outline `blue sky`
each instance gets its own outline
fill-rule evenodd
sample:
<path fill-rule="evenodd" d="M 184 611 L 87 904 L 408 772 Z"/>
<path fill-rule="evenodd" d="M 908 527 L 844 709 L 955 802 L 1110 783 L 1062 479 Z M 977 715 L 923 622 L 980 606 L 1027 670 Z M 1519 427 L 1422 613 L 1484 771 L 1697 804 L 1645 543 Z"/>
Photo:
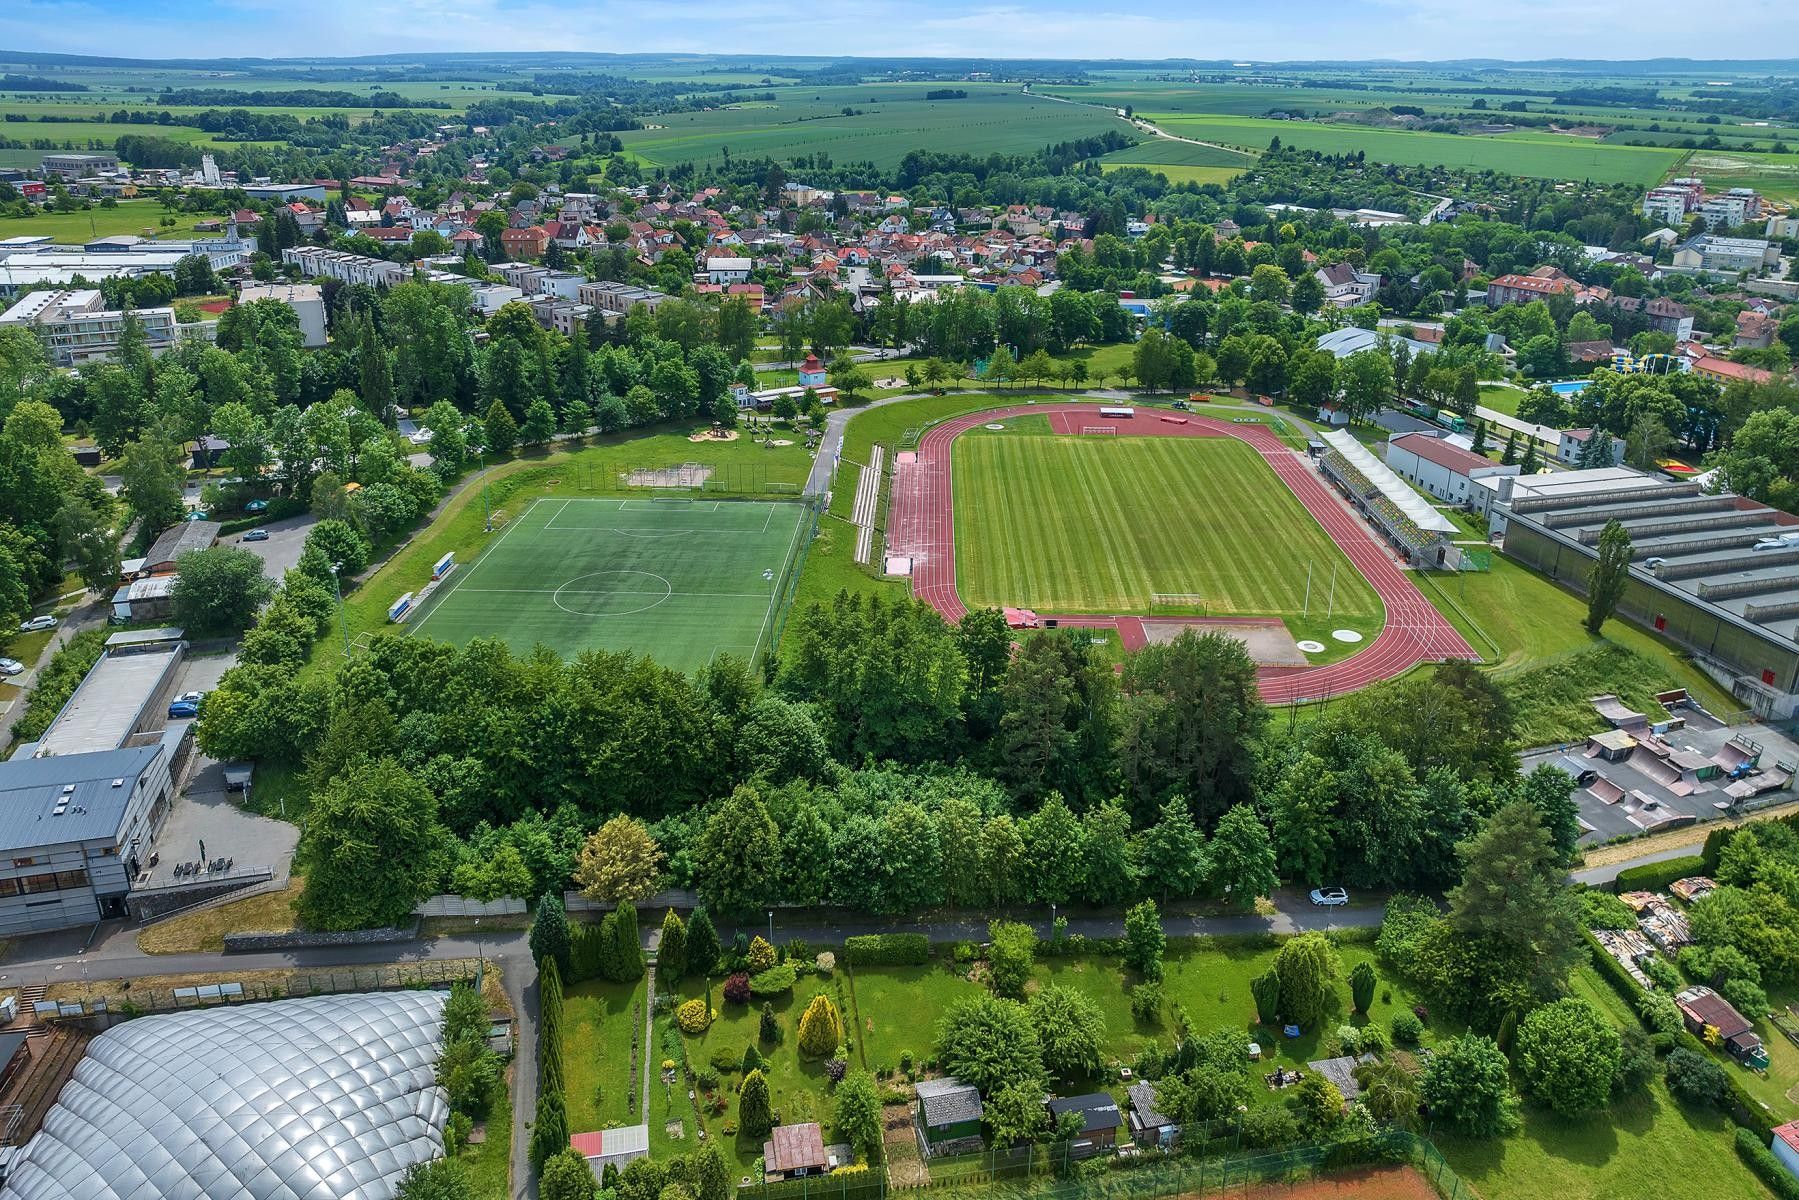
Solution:
<path fill-rule="evenodd" d="M 992 56 L 1257 58 L 1638 58 L 1676 55 L 1799 54 L 1799 7 L 1788 0 L 1739 0 L 1719 10 L 1718 38 L 1697 39 L 1706 11 L 1675 0 L 1272 0 L 1261 3 L 1194 0 L 1146 4 L 1139 0 L 1056 0 L 1027 4 L 997 0 L 755 0 L 592 0 L 570 4 L 533 0 L 5 0 L 0 3 L 0 48 L 143 57 L 337 55 L 482 49 Z"/>

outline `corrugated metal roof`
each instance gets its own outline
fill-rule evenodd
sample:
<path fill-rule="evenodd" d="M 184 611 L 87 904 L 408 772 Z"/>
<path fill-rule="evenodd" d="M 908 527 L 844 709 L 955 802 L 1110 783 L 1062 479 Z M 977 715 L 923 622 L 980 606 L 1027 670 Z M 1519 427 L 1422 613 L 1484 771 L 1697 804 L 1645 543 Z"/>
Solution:
<path fill-rule="evenodd" d="M 918 1081 L 916 1089 L 927 1127 L 945 1126 L 983 1118 L 983 1109 L 978 1090 L 973 1086 L 951 1078 Z"/>
<path fill-rule="evenodd" d="M 130 735 L 145 709 L 180 659 L 180 646 L 127 654 L 106 654 L 99 659 L 40 740 L 37 752 L 40 756 L 67 755 L 119 748 Z"/>
<path fill-rule="evenodd" d="M 214 544 L 222 527 L 218 522 L 196 520 L 182 522 L 161 533 L 145 557 L 148 566 L 153 569 L 166 564 L 172 564 L 182 553 L 209 548 Z"/>
<path fill-rule="evenodd" d="M 152 763 L 162 747 L 148 746 L 73 755 L 0 761 L 0 853 L 33 847 L 116 837 L 138 778 Z M 123 780 L 119 788 L 111 786 L 115 779 Z"/>

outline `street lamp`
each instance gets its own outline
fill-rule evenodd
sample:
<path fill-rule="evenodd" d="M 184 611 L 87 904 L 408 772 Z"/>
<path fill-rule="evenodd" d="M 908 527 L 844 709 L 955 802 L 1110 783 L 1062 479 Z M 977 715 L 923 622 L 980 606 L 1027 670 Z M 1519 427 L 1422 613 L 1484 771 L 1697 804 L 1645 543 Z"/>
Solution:
<path fill-rule="evenodd" d="M 478 992 L 484 985 L 484 946 L 480 933 L 480 918 L 473 918 L 474 933 L 477 941 L 478 953 L 478 969 L 476 985 Z"/>
<path fill-rule="evenodd" d="M 768 942 L 772 948 L 774 941 L 773 913 L 772 908 L 767 911 L 768 921 Z"/>
<path fill-rule="evenodd" d="M 485 475 L 485 444 L 477 444 L 475 448 L 478 458 L 478 473 L 481 479 L 481 496 L 483 501 L 484 515 L 484 531 L 491 531 L 491 512 Z"/>

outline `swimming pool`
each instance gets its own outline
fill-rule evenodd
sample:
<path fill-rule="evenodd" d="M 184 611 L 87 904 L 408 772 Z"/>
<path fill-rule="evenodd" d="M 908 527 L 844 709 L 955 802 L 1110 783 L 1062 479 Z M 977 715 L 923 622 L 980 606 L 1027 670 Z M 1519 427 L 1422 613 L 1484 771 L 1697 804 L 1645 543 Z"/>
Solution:
<path fill-rule="evenodd" d="M 1549 385 L 1551 391 L 1560 395 L 1572 395 L 1580 392 L 1590 385 L 1590 380 L 1574 380 L 1556 382 Z"/>

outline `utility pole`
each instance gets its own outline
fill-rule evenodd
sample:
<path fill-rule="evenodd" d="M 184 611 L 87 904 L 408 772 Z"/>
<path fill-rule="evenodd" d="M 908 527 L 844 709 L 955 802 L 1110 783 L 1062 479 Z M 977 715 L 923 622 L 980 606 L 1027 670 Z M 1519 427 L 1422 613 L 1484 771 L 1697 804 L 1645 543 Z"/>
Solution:
<path fill-rule="evenodd" d="M 341 575 L 342 563 L 333 562 L 330 569 L 333 576 L 339 622 L 344 645 L 344 654 L 347 659 L 350 655 L 350 641 L 348 632 L 347 619 L 343 603 L 341 583 Z"/>

